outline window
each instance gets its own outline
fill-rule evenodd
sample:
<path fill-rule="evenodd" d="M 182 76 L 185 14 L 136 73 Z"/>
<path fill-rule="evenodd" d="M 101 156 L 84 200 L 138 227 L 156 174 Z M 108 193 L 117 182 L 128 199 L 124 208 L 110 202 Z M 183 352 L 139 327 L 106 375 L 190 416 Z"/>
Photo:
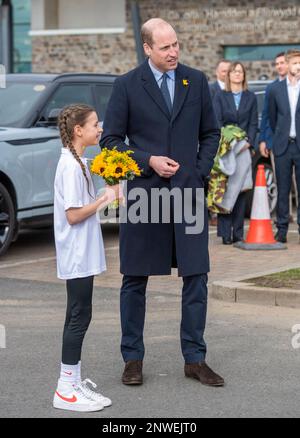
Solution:
<path fill-rule="evenodd" d="M 30 28 L 31 14 L 31 4 L 30 0 L 12 0 L 13 10 L 13 72 L 18 73 L 31 72 L 31 39 L 29 35 Z"/>
<path fill-rule="evenodd" d="M 124 33 L 126 25 L 126 5 L 125 0 L 84 0 L 48 0 L 31 0 L 32 8 L 32 24 L 30 34 L 31 36 L 46 35 L 58 35 L 116 33 Z"/>
<path fill-rule="evenodd" d="M 94 106 L 91 90 L 92 86 L 88 84 L 76 84 L 72 84 L 60 85 L 58 89 L 54 93 L 52 97 L 43 112 L 43 117 L 48 119 L 50 112 L 54 109 L 61 109 L 67 105 L 77 103 L 82 103 Z"/>
<path fill-rule="evenodd" d="M 106 85 L 98 85 L 95 87 L 96 93 L 96 99 L 97 109 L 99 114 L 98 115 L 100 121 L 103 121 L 104 119 L 107 106 L 109 100 L 112 92 L 112 84 L 108 84 Z"/>
<path fill-rule="evenodd" d="M 32 108 L 37 102 L 41 95 L 46 91 L 48 84 L 43 82 L 23 82 L 10 79 L 6 81 L 6 88 L 0 88 L 0 126 L 4 126 L 23 127 L 23 123 L 27 115 L 31 112 Z"/>
<path fill-rule="evenodd" d="M 279 53 L 291 49 L 295 48 L 300 49 L 300 43 L 294 43 L 296 44 L 284 45 L 264 45 L 256 46 L 252 45 L 246 46 L 224 46 L 224 58 L 233 61 L 239 60 L 240 61 L 253 61 L 274 60 L 275 56 Z"/>

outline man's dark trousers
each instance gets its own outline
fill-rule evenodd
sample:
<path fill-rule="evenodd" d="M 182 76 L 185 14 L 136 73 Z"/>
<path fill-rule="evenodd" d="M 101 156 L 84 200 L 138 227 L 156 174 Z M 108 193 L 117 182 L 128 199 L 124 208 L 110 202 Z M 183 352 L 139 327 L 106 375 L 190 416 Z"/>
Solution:
<path fill-rule="evenodd" d="M 182 316 L 180 333 L 181 337 L 181 345 L 182 353 L 186 363 L 193 363 L 205 361 L 206 349 L 206 345 L 203 337 L 205 328 L 207 308 L 207 274 L 200 274 L 198 275 L 183 277 L 182 302 Z M 122 331 L 121 350 L 124 361 L 135 360 L 143 360 L 145 350 L 143 340 L 143 335 L 146 305 L 146 288 L 148 280 L 148 276 L 132 276 L 124 275 L 121 290 L 120 304 L 121 310 L 121 323 Z"/>
<path fill-rule="evenodd" d="M 295 166 L 295 173 L 298 192 L 298 200 L 297 219 L 298 227 L 300 227 L 300 151 L 295 141 L 289 141 L 288 147 L 285 153 L 279 156 L 275 157 L 275 167 L 278 191 L 277 212 L 277 225 L 279 236 L 286 236 L 288 230 L 289 218 L 289 197 L 292 181 L 292 174 L 293 166 Z"/>

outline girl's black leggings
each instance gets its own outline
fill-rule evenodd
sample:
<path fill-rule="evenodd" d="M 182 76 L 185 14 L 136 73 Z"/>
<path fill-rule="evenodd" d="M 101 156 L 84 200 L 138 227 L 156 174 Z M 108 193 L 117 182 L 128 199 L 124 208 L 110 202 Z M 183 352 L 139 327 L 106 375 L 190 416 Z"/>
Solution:
<path fill-rule="evenodd" d="M 79 278 L 67 280 L 66 284 L 67 290 L 67 304 L 66 317 L 63 335 L 62 358 L 62 364 L 75 365 L 81 360 L 81 355 L 83 339 L 91 321 L 92 313 L 92 302 L 93 284 L 94 276 L 91 276 L 83 278 Z"/>

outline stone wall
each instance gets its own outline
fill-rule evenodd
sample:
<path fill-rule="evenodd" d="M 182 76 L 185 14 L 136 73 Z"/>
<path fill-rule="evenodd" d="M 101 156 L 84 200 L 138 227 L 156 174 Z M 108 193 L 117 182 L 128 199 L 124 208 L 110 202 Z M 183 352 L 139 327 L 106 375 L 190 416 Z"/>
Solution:
<path fill-rule="evenodd" d="M 291 44 L 299 43 L 300 5 L 298 0 L 272 0 L 272 2 L 261 0 L 246 1 L 222 0 L 213 1 L 205 0 L 139 0 L 141 22 L 153 17 L 158 16 L 170 22 L 176 29 L 181 48 L 181 62 L 202 70 L 213 80 L 215 67 L 219 58 L 223 56 L 223 45 L 230 45 Z M 137 65 L 134 36 L 131 21 L 129 2 L 127 2 L 127 28 L 124 34 L 106 35 L 94 35 L 33 37 L 33 72 L 62 72 L 85 71 L 107 73 L 124 73 Z M 274 76 L 274 70 L 272 61 L 253 61 L 244 63 L 249 71 L 249 79 L 257 79 L 262 74 L 267 74 L 270 78 Z"/>

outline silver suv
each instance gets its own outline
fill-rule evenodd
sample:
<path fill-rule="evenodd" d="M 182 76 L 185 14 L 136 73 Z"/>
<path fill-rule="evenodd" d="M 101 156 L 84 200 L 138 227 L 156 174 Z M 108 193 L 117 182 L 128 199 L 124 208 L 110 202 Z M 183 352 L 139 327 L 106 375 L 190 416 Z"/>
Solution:
<path fill-rule="evenodd" d="M 56 125 L 58 113 L 64 106 L 73 103 L 87 103 L 95 108 L 99 116 L 99 120 L 103 120 L 107 104 L 110 97 L 115 76 L 95 74 L 64 74 L 60 75 L 40 74 L 12 74 L 6 76 L 6 88 L 0 88 L 0 256 L 4 254 L 13 240 L 17 238 L 18 232 L 21 227 L 51 225 L 53 217 L 53 186 L 56 167 L 60 155 L 61 143 Z M 86 157 L 91 158 L 100 151 L 98 147 L 92 147 L 87 149 Z M 94 181 L 99 186 L 99 178 Z"/>

